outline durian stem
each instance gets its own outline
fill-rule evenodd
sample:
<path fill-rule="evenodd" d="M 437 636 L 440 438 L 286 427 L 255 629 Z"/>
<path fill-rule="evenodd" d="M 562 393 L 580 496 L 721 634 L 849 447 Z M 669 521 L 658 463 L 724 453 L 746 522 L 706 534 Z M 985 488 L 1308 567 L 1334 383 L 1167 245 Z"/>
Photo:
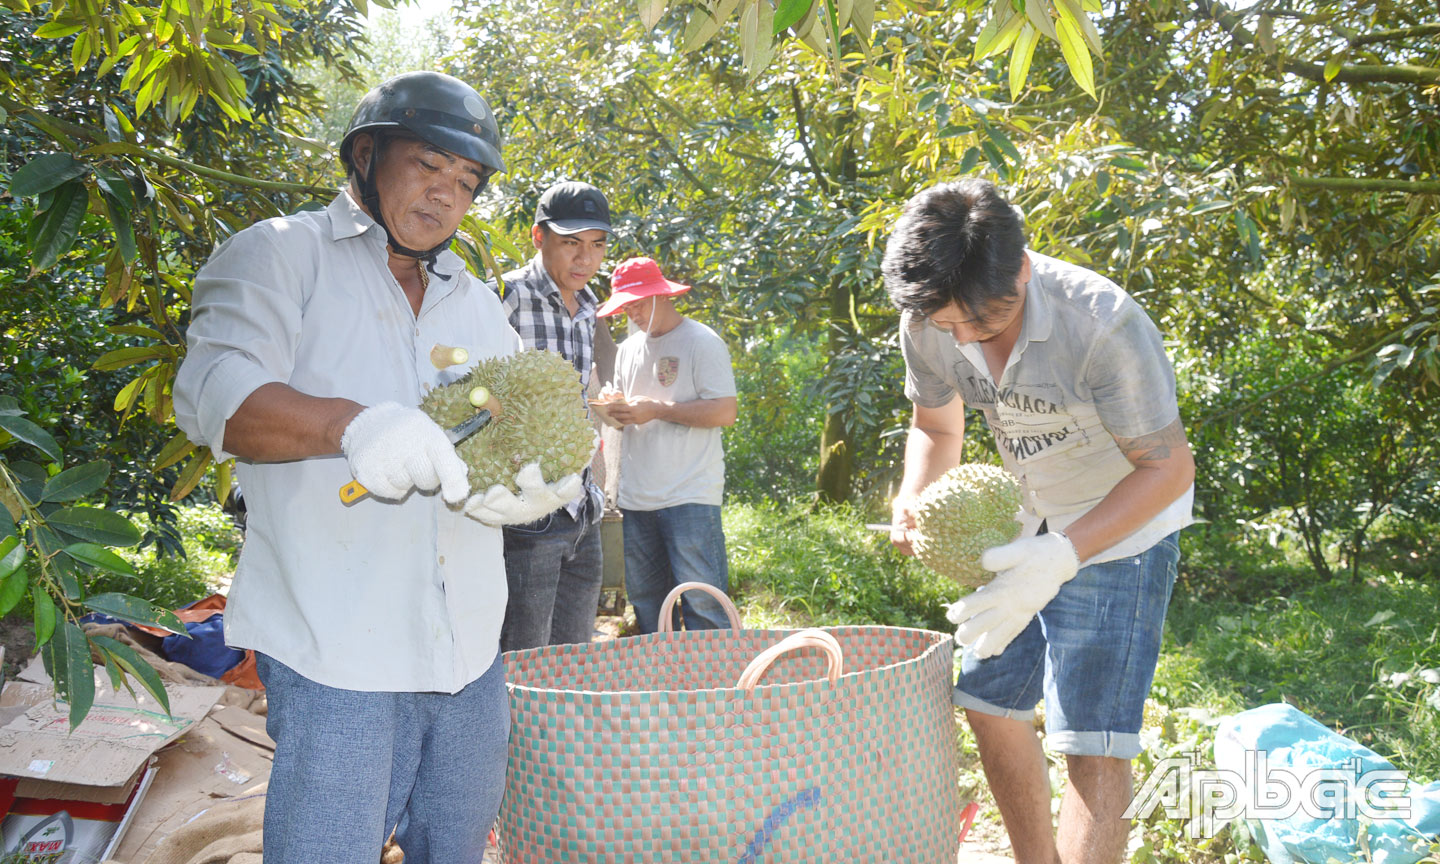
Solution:
<path fill-rule="evenodd" d="M 463 364 L 468 361 L 468 351 L 463 348 L 436 344 L 430 352 L 430 360 L 437 369 L 445 369 L 451 366 Z"/>

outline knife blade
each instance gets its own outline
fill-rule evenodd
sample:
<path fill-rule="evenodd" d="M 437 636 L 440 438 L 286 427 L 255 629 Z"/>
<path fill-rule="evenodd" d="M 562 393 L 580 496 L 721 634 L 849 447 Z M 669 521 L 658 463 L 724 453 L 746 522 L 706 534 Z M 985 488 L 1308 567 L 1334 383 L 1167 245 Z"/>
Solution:
<path fill-rule="evenodd" d="M 452 445 L 457 445 L 486 426 L 494 416 L 491 410 L 482 409 L 462 422 L 443 430 L 446 437 Z M 368 490 L 357 480 L 352 480 L 340 489 L 339 496 L 343 504 L 349 505 L 368 494 Z"/>

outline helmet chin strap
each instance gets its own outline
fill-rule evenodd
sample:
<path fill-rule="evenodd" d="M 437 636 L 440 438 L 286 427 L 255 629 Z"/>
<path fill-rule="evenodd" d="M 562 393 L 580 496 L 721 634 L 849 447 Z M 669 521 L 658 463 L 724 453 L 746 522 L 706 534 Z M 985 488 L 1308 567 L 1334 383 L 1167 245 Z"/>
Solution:
<path fill-rule="evenodd" d="M 449 247 L 455 236 L 455 231 L 441 243 L 427 250 L 416 250 L 398 243 L 385 221 L 380 204 L 378 189 L 374 179 L 374 166 L 379 154 L 377 149 L 372 156 L 368 168 L 373 169 L 365 173 L 357 172 L 362 203 L 369 212 L 375 222 L 386 234 L 388 248 L 397 254 L 406 257 L 412 257 L 424 262 L 429 273 L 442 279 L 448 280 L 448 276 L 438 273 L 435 269 L 438 254 Z"/>

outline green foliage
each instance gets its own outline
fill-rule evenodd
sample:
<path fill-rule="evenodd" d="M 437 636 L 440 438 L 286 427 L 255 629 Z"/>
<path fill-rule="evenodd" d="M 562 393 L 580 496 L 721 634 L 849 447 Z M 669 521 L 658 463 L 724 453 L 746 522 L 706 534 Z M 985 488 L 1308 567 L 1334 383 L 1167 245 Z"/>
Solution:
<path fill-rule="evenodd" d="M 815 444 L 824 403 L 812 395 L 811 383 L 823 376 L 824 355 L 813 339 L 789 336 L 783 329 L 763 337 L 758 335 L 745 344 L 732 346 L 731 355 L 741 409 L 735 426 L 725 433 L 726 489 L 728 500 L 756 504 L 766 501 L 792 501 L 808 496 L 818 464 L 818 450 Z"/>
<path fill-rule="evenodd" d="M 0 615 L 10 613 L 28 593 L 36 642 L 59 699 L 68 703 L 71 728 L 80 725 L 94 701 L 92 650 L 106 660 L 115 681 L 133 675 L 168 711 L 168 697 L 155 672 L 129 653 L 122 658 L 110 647 L 93 641 L 80 629 L 77 618 L 94 611 L 132 622 L 150 624 L 183 633 L 184 629 L 173 613 L 135 596 L 93 590 L 95 573 L 134 576 L 129 563 L 106 547 L 126 548 L 140 543 L 141 532 L 122 515 L 84 502 L 100 491 L 111 467 L 102 460 L 64 468 L 64 453 L 52 434 L 27 419 L 15 398 L 0 396 L 0 566 Z M 38 455 L 45 460 L 39 464 L 23 457 Z"/>
<path fill-rule="evenodd" d="M 1397 525 L 1387 514 L 1432 525 L 1440 521 L 1440 447 L 1435 439 L 1433 413 L 1397 388 L 1376 389 L 1368 379 L 1355 380 L 1325 366 L 1332 349 L 1315 338 L 1277 337 L 1259 327 L 1223 354 L 1206 357 L 1206 377 L 1190 377 L 1183 389 L 1200 476 L 1200 511 L 1210 520 L 1226 527 L 1260 526 L 1271 512 L 1282 514 L 1316 573 L 1327 579 L 1342 567 L 1358 582 L 1361 562 L 1375 542 L 1374 528 Z"/>
<path fill-rule="evenodd" d="M 830 626 L 846 624 L 874 624 L 947 630 L 944 605 L 954 600 L 954 585 L 913 560 L 901 557 L 890 547 L 888 534 L 864 528 L 864 515 L 846 505 L 814 513 L 799 505 L 781 506 L 766 504 L 727 504 L 724 514 L 732 593 L 745 602 L 747 626 Z"/>

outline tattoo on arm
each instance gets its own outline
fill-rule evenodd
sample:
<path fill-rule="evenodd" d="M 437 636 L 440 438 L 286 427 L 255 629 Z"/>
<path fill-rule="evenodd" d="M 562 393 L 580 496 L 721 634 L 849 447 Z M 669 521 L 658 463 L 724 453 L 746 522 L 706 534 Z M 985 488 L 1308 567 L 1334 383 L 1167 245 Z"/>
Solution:
<path fill-rule="evenodd" d="M 1186 437 L 1181 421 L 1178 419 L 1171 424 L 1156 432 L 1133 438 L 1116 438 L 1117 444 L 1128 460 L 1137 465 L 1165 461 L 1177 450 L 1186 445 Z"/>

